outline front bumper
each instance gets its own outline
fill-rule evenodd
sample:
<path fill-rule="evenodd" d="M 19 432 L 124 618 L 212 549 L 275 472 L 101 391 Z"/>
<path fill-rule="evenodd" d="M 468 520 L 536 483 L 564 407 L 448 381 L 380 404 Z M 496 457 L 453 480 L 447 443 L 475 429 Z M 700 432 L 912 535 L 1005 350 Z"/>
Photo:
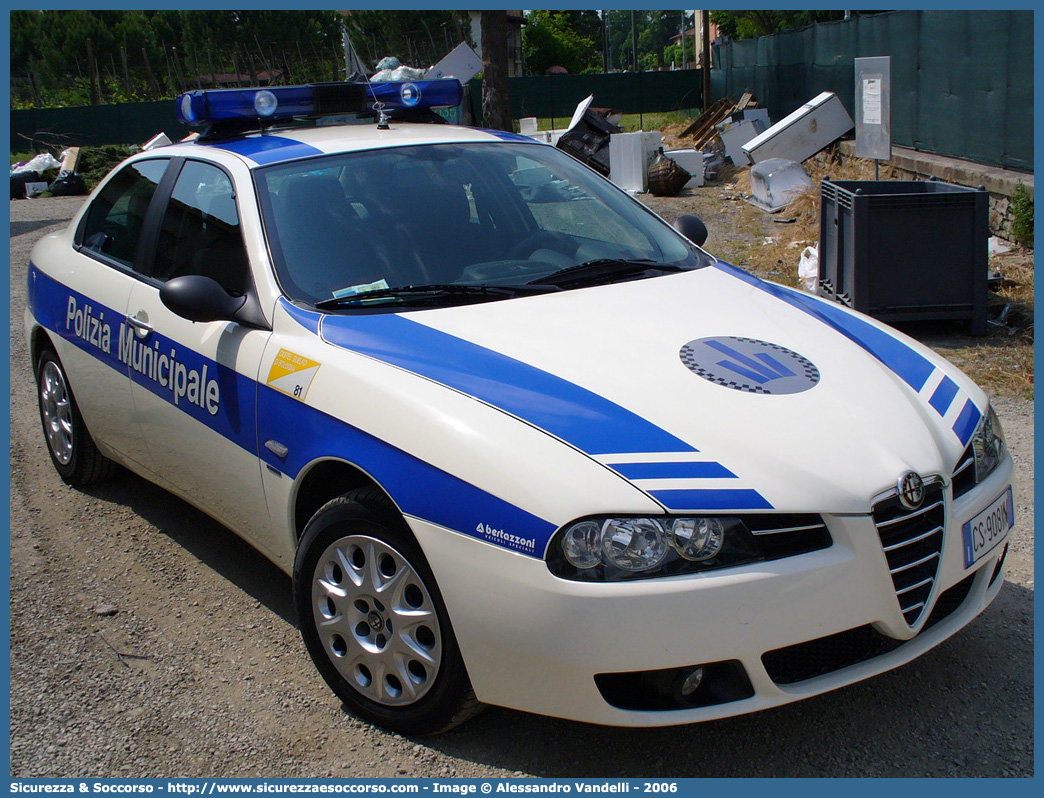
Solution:
<path fill-rule="evenodd" d="M 689 723 L 757 711 L 826 692 L 902 665 L 948 638 L 978 615 L 997 595 L 1003 582 L 1000 571 L 1004 543 L 968 570 L 963 563 L 961 527 L 1009 487 L 1012 464 L 1009 456 L 987 480 L 954 502 L 945 489 L 946 528 L 935 587 L 923 617 L 910 629 L 901 613 L 878 533 L 869 515 L 824 515 L 835 545 L 830 548 L 786 559 L 707 574 L 609 584 L 571 582 L 553 577 L 543 561 L 515 554 L 412 518 L 408 519 L 438 580 L 476 694 L 483 702 L 574 720 L 622 726 L 654 726 Z M 609 703 L 596 686 L 595 675 L 676 668 L 734 660 L 741 662 L 754 692 L 750 697 L 706 707 L 648 711 L 620 708 Z M 815 662 L 781 673 L 770 653 L 784 649 L 800 658 L 831 650 L 833 640 L 847 641 L 852 632 L 884 643 L 860 662 L 828 655 L 826 672 Z"/>

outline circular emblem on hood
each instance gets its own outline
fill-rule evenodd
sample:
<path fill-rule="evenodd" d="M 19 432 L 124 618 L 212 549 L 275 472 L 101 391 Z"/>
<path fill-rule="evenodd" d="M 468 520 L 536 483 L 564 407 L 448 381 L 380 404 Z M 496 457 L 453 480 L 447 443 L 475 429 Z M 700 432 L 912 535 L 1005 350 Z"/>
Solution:
<path fill-rule="evenodd" d="M 820 374 L 816 366 L 803 356 L 779 345 L 755 339 L 729 336 L 704 338 L 690 341 L 681 348 L 679 355 L 684 365 L 700 377 L 725 387 L 745 392 L 777 395 L 798 393 L 809 390 L 819 382 Z"/>
<path fill-rule="evenodd" d="M 899 478 L 898 485 L 899 497 L 901 502 L 907 509 L 914 510 L 918 509 L 924 501 L 925 493 L 924 484 L 922 479 L 916 472 L 910 471 L 905 473 Z"/>

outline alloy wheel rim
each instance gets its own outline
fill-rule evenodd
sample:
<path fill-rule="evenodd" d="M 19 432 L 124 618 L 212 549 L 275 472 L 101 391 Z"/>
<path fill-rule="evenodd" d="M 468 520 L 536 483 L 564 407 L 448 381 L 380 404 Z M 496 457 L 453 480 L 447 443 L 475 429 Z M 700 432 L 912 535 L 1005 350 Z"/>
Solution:
<path fill-rule="evenodd" d="M 71 401 L 68 389 L 62 372 L 54 362 L 49 361 L 43 366 L 40 382 L 40 400 L 46 436 L 51 452 L 62 465 L 68 465 L 72 457 L 74 441 L 74 433 Z"/>
<path fill-rule="evenodd" d="M 315 566 L 312 582 L 312 609 L 314 622 L 327 657 L 344 679 L 363 696 L 379 704 L 390 707 L 406 706 L 420 700 L 432 687 L 438 675 L 442 651 L 441 631 L 431 596 L 417 572 L 402 554 L 384 542 L 367 536 L 353 535 L 338 539 L 325 550 Z"/>

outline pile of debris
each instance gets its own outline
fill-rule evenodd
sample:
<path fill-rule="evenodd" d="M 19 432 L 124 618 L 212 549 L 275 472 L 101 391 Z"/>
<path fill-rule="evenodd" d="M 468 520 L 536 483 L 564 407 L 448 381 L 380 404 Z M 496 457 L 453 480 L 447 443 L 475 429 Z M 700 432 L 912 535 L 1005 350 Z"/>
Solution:
<path fill-rule="evenodd" d="M 26 163 L 11 164 L 10 185 L 11 199 L 36 198 L 49 191 L 51 196 L 76 196 L 88 193 L 83 176 L 76 170 L 80 152 L 80 147 L 72 147 L 62 152 L 59 160 L 49 153 L 40 153 Z"/>
<path fill-rule="evenodd" d="M 750 92 L 743 94 L 737 103 L 727 97 L 719 99 L 679 134 L 679 138 L 692 139 L 689 145 L 695 149 L 702 150 L 713 144 L 715 139 L 719 137 L 719 132 L 717 127 L 735 114 L 760 107 Z"/>

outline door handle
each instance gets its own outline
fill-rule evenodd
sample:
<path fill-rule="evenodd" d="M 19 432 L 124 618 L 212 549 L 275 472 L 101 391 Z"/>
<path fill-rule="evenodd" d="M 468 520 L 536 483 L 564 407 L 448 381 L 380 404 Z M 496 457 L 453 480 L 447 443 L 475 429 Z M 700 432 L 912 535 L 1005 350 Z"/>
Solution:
<path fill-rule="evenodd" d="M 148 323 L 147 318 L 143 319 L 136 316 L 128 315 L 126 317 L 128 324 L 134 328 L 139 337 L 144 337 L 151 333 L 154 329 L 153 326 Z"/>

